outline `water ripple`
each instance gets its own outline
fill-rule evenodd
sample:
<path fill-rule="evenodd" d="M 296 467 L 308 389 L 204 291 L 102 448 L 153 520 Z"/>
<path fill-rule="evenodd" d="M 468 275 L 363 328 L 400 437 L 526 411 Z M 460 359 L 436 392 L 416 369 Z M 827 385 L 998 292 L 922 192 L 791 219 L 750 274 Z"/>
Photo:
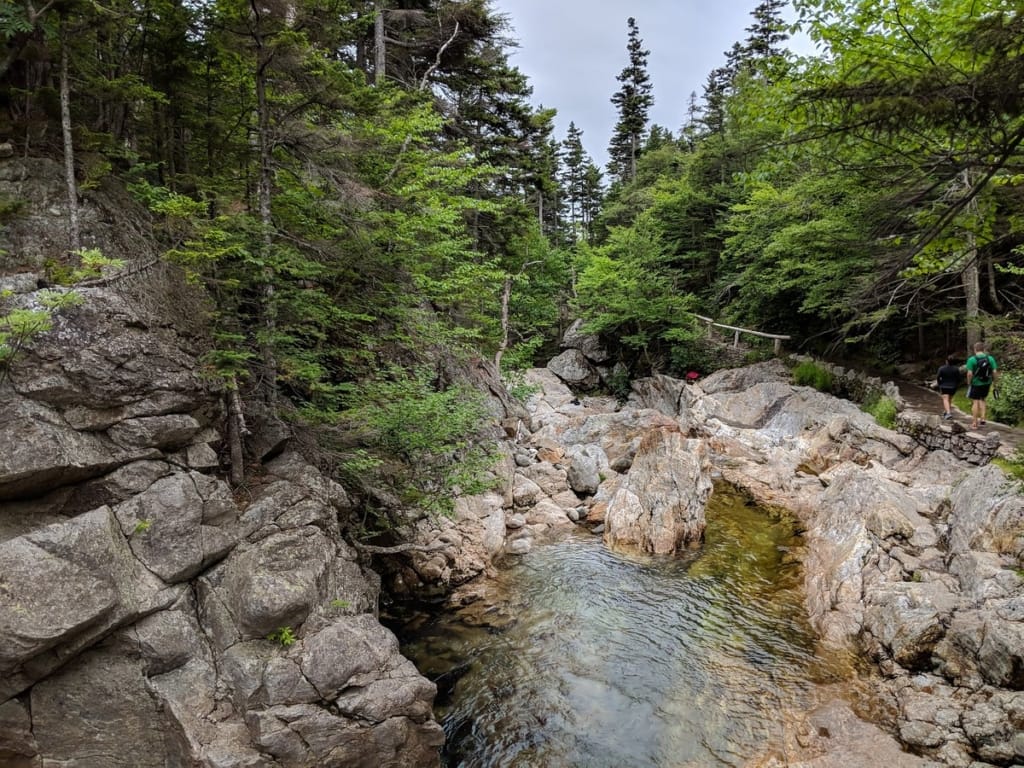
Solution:
<path fill-rule="evenodd" d="M 826 664 L 815 656 L 815 641 L 804 616 L 799 567 L 788 553 L 800 544 L 789 522 L 775 518 L 734 495 L 717 493 L 708 511 L 709 531 L 703 548 L 669 559 L 610 553 L 596 537 L 581 535 L 537 549 L 499 577 L 496 586 L 510 603 L 516 619 L 502 632 L 467 629 L 449 618 L 432 625 L 427 633 L 405 643 L 405 652 L 423 668 L 466 665 L 447 706 L 438 709 L 448 736 L 446 765 L 464 768 L 514 768 L 518 766 L 586 766 L 590 768 L 681 768 L 685 766 L 741 766 L 779 734 L 779 711 L 798 707 L 810 688 L 828 674 Z"/>

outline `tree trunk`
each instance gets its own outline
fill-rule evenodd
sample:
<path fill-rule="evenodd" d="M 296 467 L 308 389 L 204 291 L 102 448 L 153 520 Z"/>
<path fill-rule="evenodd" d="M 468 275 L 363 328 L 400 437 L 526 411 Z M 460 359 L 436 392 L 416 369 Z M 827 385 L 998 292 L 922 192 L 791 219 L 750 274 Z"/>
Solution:
<path fill-rule="evenodd" d="M 77 185 L 75 175 L 75 163 L 70 110 L 70 95 L 68 46 L 66 23 L 66 18 L 60 17 L 60 100 L 61 122 L 64 153 L 65 176 L 68 200 L 69 251 L 74 254 L 81 250 L 81 244 Z"/>
<path fill-rule="evenodd" d="M 256 25 L 253 34 L 257 50 L 257 68 L 255 82 L 257 102 L 257 133 L 258 155 L 257 206 L 262 231 L 263 265 L 262 309 L 264 328 L 264 337 L 261 342 L 261 355 L 264 368 L 264 388 L 266 400 L 272 411 L 276 409 L 278 369 L 273 345 L 276 334 L 276 320 L 275 271 L 271 263 L 273 242 L 272 233 L 272 156 L 269 107 L 267 97 L 267 72 L 272 56 L 267 51 L 260 27 L 260 11 L 252 5 Z"/>
<path fill-rule="evenodd" d="M 230 464 L 229 479 L 232 487 L 237 487 L 243 482 L 245 469 L 244 464 L 243 437 L 248 434 L 236 379 L 232 377 L 228 383 L 227 396 L 227 406 L 228 413 L 227 428 L 230 457 Z"/>
<path fill-rule="evenodd" d="M 1000 313 L 1004 313 L 1004 307 L 999 297 L 996 282 L 996 272 L 991 255 L 986 256 L 987 283 L 989 299 L 995 312 Z"/>
<path fill-rule="evenodd" d="M 386 75 L 386 53 L 385 30 L 385 12 L 383 0 L 376 0 L 375 5 L 374 34 L 375 62 L 374 83 L 378 87 L 384 84 Z"/>
<path fill-rule="evenodd" d="M 636 177 L 637 154 L 638 138 L 636 134 L 632 134 L 631 137 L 630 171 L 630 182 L 635 181 Z"/>
<path fill-rule="evenodd" d="M 502 334 L 501 341 L 495 355 L 494 365 L 500 375 L 502 357 L 508 346 L 509 334 L 509 310 L 512 285 L 512 275 L 506 275 L 503 286 L 501 302 L 501 326 Z"/>
<path fill-rule="evenodd" d="M 972 350 L 975 343 L 982 339 L 982 330 L 979 322 L 980 306 L 980 287 L 976 235 L 973 228 L 978 218 L 978 209 L 977 196 L 969 202 L 966 211 L 969 223 L 965 231 L 965 243 L 966 249 L 964 266 L 961 276 L 965 294 L 965 318 L 967 349 Z M 973 188 L 969 169 L 963 172 L 964 191 Z"/>

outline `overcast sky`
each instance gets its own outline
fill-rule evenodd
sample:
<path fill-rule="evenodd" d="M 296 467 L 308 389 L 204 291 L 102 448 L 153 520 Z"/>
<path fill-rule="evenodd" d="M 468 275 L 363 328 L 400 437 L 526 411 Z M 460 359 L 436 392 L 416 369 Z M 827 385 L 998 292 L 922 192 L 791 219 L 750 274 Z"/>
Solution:
<path fill-rule="evenodd" d="M 650 51 L 648 70 L 653 88 L 654 105 L 649 115 L 650 121 L 677 133 L 685 121 L 690 92 L 700 98 L 709 72 L 725 63 L 725 51 L 747 38 L 746 28 L 754 23 L 750 13 L 761 0 L 571 0 L 493 0 L 493 8 L 510 18 L 512 36 L 520 42 L 509 59 L 530 79 L 534 105 L 557 109 L 556 138 L 561 141 L 571 120 L 583 133 L 583 146 L 603 171 L 607 158 L 607 147 L 618 115 L 609 100 L 621 84 L 615 79 L 628 63 L 628 17 L 635 17 L 644 48 Z"/>

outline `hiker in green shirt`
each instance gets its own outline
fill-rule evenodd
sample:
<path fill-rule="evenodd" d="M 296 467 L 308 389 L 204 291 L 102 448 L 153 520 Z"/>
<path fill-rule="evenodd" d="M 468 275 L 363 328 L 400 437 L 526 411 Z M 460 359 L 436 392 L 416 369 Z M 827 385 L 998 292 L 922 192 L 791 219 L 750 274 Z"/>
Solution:
<path fill-rule="evenodd" d="M 986 352 L 986 344 L 980 341 L 974 344 L 974 355 L 969 358 L 966 363 L 968 391 L 967 396 L 972 402 L 972 421 L 971 428 L 976 429 L 981 425 L 986 425 L 986 399 L 993 383 L 998 374 L 998 367 L 995 358 Z"/>

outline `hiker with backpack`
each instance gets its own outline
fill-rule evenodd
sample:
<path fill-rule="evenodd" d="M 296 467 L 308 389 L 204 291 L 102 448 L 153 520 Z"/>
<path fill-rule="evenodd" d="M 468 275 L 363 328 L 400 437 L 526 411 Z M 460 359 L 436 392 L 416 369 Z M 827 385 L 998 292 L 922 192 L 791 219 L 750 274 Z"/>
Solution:
<path fill-rule="evenodd" d="M 971 428 L 976 429 L 981 425 L 986 425 L 986 400 L 998 371 L 996 359 L 986 352 L 986 344 L 980 341 L 974 344 L 974 355 L 969 358 L 966 363 L 968 391 L 967 396 L 972 402 L 972 421 Z"/>

